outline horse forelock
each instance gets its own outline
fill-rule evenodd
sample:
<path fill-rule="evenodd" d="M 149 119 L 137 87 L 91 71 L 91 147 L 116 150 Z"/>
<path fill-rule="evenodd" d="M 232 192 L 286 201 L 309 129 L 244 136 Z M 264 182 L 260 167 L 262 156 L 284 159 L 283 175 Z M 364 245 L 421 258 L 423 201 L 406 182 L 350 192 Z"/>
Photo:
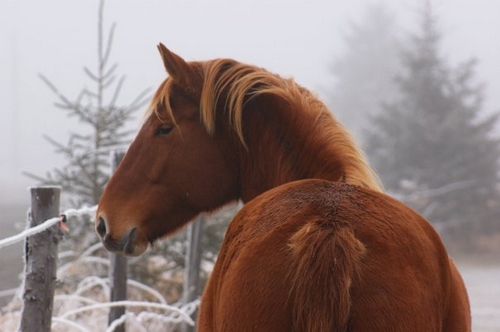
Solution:
<path fill-rule="evenodd" d="M 166 78 L 160 85 L 153 96 L 149 105 L 144 115 L 143 120 L 143 124 L 150 116 L 155 115 L 162 122 L 165 116 L 160 113 L 163 108 L 166 112 L 166 116 L 172 119 L 175 125 L 175 119 L 169 100 L 170 95 L 173 84 L 173 80 L 170 78 Z"/>
<path fill-rule="evenodd" d="M 198 92 L 199 98 L 200 118 L 208 133 L 214 134 L 216 129 L 217 113 L 217 107 L 223 107 L 229 123 L 234 130 L 241 143 L 246 147 L 243 129 L 243 112 L 246 102 L 261 95 L 273 95 L 289 105 L 291 115 L 296 117 L 300 121 L 301 113 L 306 113 L 314 118 L 324 117 L 333 119 L 330 121 L 326 121 L 321 131 L 315 132 L 315 134 L 321 136 L 318 140 L 326 142 L 336 142 L 331 146 L 337 150 L 337 154 L 345 157 L 344 163 L 346 171 L 345 182 L 371 188 L 378 191 L 384 191 L 374 170 L 369 166 L 363 153 L 357 146 L 347 129 L 335 119 L 326 106 L 312 93 L 299 85 L 291 78 L 283 78 L 258 67 L 241 63 L 231 59 L 216 59 L 200 63 L 202 76 L 202 89 Z M 169 97 L 175 84 L 171 78 L 167 78 L 157 90 L 146 113 L 146 118 L 154 114 L 161 120 L 160 109 L 164 109 L 167 115 L 175 122 L 174 114 L 169 101 Z M 293 112 L 292 109 L 301 110 L 301 112 Z"/>

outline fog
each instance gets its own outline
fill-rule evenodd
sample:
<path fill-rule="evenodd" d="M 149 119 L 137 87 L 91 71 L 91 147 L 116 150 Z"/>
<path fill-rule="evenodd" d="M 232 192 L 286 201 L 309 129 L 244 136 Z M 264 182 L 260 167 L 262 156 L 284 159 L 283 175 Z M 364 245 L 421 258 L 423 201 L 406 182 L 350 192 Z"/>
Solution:
<path fill-rule="evenodd" d="M 188 60 L 200 60 L 218 57 L 228 57 L 260 66 L 286 77 L 294 77 L 298 83 L 318 93 L 323 100 L 328 101 L 327 87 L 333 85 L 332 62 L 344 53 L 343 34 L 349 30 L 349 22 L 360 22 L 368 5 L 378 1 L 364 0 L 271 1 L 263 0 L 243 2 L 231 0 L 220 1 L 106 0 L 104 17 L 106 30 L 113 22 L 117 24 L 111 57 L 112 61 L 118 63 L 118 74 L 127 76 L 118 104 L 126 104 L 146 88 L 155 89 L 165 76 L 156 46 L 159 41 Z M 29 194 L 26 188 L 37 183 L 23 175 L 23 171 L 42 175 L 65 162 L 42 136 L 48 135 L 64 144 L 72 131 L 80 131 L 79 123 L 54 105 L 56 97 L 37 75 L 44 74 L 70 99 L 74 99 L 83 87 L 94 88 L 83 72 L 84 65 L 94 70 L 97 60 L 97 16 L 99 0 L 0 0 L 0 206 L 3 237 L 17 233 L 13 223 L 23 224 L 24 207 L 29 205 Z M 500 112 L 500 0 L 431 0 L 442 34 L 442 56 L 453 65 L 473 57 L 478 59 L 476 74 L 486 85 L 485 113 Z M 499 317 L 498 258 L 494 258 L 491 270 L 483 270 L 481 262 L 464 260 L 460 265 L 471 295 L 476 331 L 498 331 Z M 400 33 L 414 31 L 423 0 L 378 0 L 394 13 Z M 10 267 L 0 273 L 1 280 L 5 283 L 0 290 L 19 285 L 17 275 L 22 268 L 20 244 L 11 251 L 4 250 L 0 263 Z M 138 128 L 142 114 L 138 112 L 135 119 L 129 125 L 133 130 Z M 496 133 L 500 137 L 500 126 Z"/>
<path fill-rule="evenodd" d="M 111 59 L 119 64 L 118 73 L 128 76 L 119 102 L 127 103 L 146 87 L 156 88 L 165 75 L 155 46 L 160 41 L 188 60 L 199 60 L 217 57 L 230 57 L 266 68 L 281 75 L 294 77 L 301 85 L 317 92 L 325 99 L 324 89 L 333 79 L 328 69 L 334 59 L 343 52 L 342 34 L 348 27 L 350 21 L 359 22 L 367 5 L 375 1 L 359 0 L 344 1 L 324 0 L 311 2 L 299 1 L 250 1 L 245 3 L 234 1 L 164 1 L 157 0 L 139 1 L 107 0 L 105 10 L 105 27 L 116 21 L 117 26 Z M 36 75 L 43 72 L 67 97 L 74 98 L 83 86 L 92 85 L 83 72 L 83 65 L 94 69 L 96 62 L 98 1 L 28 0 L 3 0 L 0 4 L 0 58 L 1 62 L 0 75 L 0 200 L 5 203 L 15 199 L 27 199 L 26 187 L 36 183 L 23 175 L 23 171 L 44 175 L 46 171 L 63 164 L 63 160 L 42 136 L 47 134 L 59 141 L 66 142 L 68 132 L 78 130 L 78 122 L 54 106 L 55 96 Z M 476 57 L 479 61 L 477 76 L 486 83 L 486 112 L 500 110 L 500 19 L 500 0 L 433 0 L 432 4 L 440 20 L 440 27 L 443 31 L 443 54 L 453 63 Z M 417 13 L 421 0 L 384 0 L 384 4 L 395 14 L 400 31 L 409 31 L 416 25 Z M 130 128 L 137 128 L 140 121 L 140 111 Z"/>

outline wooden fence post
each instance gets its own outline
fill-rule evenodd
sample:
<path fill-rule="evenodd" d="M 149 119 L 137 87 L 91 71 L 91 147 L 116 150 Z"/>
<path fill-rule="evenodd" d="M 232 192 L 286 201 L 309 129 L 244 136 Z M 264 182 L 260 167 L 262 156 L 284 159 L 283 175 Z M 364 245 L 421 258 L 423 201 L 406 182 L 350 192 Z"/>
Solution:
<path fill-rule="evenodd" d="M 203 215 L 201 215 L 193 222 L 188 226 L 187 233 L 187 238 L 188 246 L 186 254 L 184 279 L 183 302 L 188 303 L 193 301 L 199 297 L 201 293 L 200 284 L 200 276 L 202 252 L 202 238 L 205 219 Z M 186 323 L 184 323 L 181 329 L 185 332 L 190 332 L 195 331 L 195 327 L 190 326 Z M 197 310 L 193 314 L 194 321 L 196 320 Z"/>
<path fill-rule="evenodd" d="M 119 301 L 127 300 L 127 278 L 128 280 L 127 258 L 121 254 L 109 253 L 110 261 L 109 277 L 110 285 L 110 299 L 112 302 Z M 109 312 L 108 325 L 110 325 L 114 320 L 118 319 L 125 314 L 125 307 L 111 307 Z M 123 158 L 125 153 L 123 152 L 117 152 L 113 151 L 111 154 L 111 162 L 112 172 L 114 172 Z M 125 332 L 125 322 L 116 327 L 114 331 L 117 332 Z"/>
<path fill-rule="evenodd" d="M 55 285 L 57 266 L 57 258 L 58 244 L 63 234 L 57 224 L 42 232 L 26 238 L 25 243 L 25 261 L 23 301 L 23 305 L 20 326 L 20 331 L 25 332 L 37 331 L 42 332 L 50 332 L 51 328 L 54 291 Z M 31 210 L 30 217 L 28 221 L 29 227 L 33 227 L 59 215 L 60 195 L 61 190 L 60 187 L 38 187 L 36 188 L 31 188 Z"/>

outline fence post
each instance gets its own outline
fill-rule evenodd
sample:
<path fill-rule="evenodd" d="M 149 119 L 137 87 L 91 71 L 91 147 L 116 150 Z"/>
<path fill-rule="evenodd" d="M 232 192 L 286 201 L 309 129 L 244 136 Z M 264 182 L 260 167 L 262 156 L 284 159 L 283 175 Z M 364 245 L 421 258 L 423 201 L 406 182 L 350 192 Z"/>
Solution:
<path fill-rule="evenodd" d="M 25 261 L 23 301 L 23 305 L 20 326 L 20 331 L 25 332 L 35 331 L 46 332 L 50 332 L 51 328 L 51 324 L 55 283 L 56 277 L 58 244 L 63 234 L 57 224 L 42 232 L 26 238 L 24 256 Z M 30 217 L 28 221 L 29 227 L 33 227 L 59 215 L 60 195 L 61 190 L 60 187 L 37 187 L 30 189 L 31 193 L 31 210 Z"/>
<path fill-rule="evenodd" d="M 183 298 L 183 302 L 186 303 L 193 301 L 199 297 L 201 292 L 200 287 L 200 275 L 202 251 L 202 243 L 201 243 L 204 225 L 204 216 L 200 215 L 197 219 L 188 226 L 187 233 L 187 237 L 188 247 L 186 253 L 184 283 Z M 195 328 L 184 323 L 182 328 L 183 332 L 190 332 L 195 331 Z M 197 312 L 196 310 L 193 314 L 194 319 L 196 319 Z"/>
<path fill-rule="evenodd" d="M 127 298 L 127 258 L 121 254 L 109 253 L 110 263 L 109 275 L 110 287 L 110 299 L 112 302 L 126 300 Z M 109 312 L 108 325 L 110 325 L 114 320 L 118 319 L 125 314 L 125 307 L 111 307 Z M 112 172 L 114 172 L 123 158 L 124 156 L 124 152 L 111 151 L 111 162 Z M 125 332 L 125 322 L 116 327 L 114 331 L 117 332 Z"/>

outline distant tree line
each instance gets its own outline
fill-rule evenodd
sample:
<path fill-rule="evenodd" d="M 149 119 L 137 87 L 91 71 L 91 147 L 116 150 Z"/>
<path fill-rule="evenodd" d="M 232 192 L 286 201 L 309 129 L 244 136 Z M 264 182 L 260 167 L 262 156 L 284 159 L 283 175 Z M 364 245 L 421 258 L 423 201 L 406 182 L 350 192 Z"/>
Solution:
<path fill-rule="evenodd" d="M 483 111 L 484 91 L 485 85 L 476 79 L 475 66 L 478 60 L 470 59 L 453 68 L 441 54 L 441 34 L 438 27 L 438 21 L 427 1 L 418 14 L 419 22 L 417 32 L 397 36 L 390 13 L 381 6 L 370 7 L 366 19 L 362 24 L 354 25 L 347 37 L 347 52 L 334 62 L 333 73 L 337 78 L 337 83 L 331 95 L 334 113 L 340 112 L 340 117 L 351 115 L 346 124 L 354 123 L 353 127 L 388 192 L 412 206 L 432 222 L 445 238 L 458 247 L 481 249 L 490 234 L 500 235 L 499 219 L 500 215 L 499 177 L 500 143 L 494 131 L 500 113 L 488 115 Z"/>

